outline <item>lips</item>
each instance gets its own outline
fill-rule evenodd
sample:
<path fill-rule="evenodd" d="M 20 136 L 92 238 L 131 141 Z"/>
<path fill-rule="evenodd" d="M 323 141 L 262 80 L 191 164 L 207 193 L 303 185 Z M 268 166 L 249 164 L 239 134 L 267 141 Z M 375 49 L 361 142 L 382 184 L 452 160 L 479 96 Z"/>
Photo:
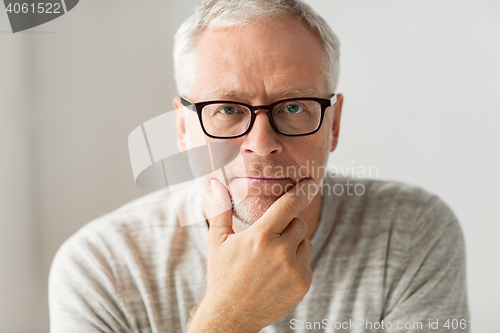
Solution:
<path fill-rule="evenodd" d="M 237 177 L 240 178 L 254 179 L 265 180 L 279 180 L 290 179 L 288 178 L 280 178 L 264 177 Z"/>
<path fill-rule="evenodd" d="M 251 177 L 245 176 L 247 177 L 232 177 L 231 180 L 236 179 L 240 179 L 250 181 L 281 181 L 286 180 L 291 181 L 291 179 L 289 178 L 282 178 L 264 177 Z"/>
<path fill-rule="evenodd" d="M 250 179 L 269 180 L 283 180 L 287 179 L 288 180 L 292 180 L 291 178 L 285 177 L 275 177 L 271 176 L 255 175 L 246 175 L 242 176 L 235 176 L 229 177 L 230 180 L 235 179 Z"/>
<path fill-rule="evenodd" d="M 293 184 L 292 180 L 289 178 L 264 178 L 258 177 L 260 178 L 254 177 L 236 177 L 231 180 L 237 182 L 244 182 L 250 186 L 267 186 L 280 185 L 284 187 L 289 184 Z"/>

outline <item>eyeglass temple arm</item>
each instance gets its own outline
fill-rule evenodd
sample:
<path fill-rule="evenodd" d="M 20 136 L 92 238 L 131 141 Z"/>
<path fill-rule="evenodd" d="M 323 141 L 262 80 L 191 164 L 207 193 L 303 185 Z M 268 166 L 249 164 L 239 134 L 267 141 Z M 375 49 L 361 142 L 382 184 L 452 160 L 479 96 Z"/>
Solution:
<path fill-rule="evenodd" d="M 180 97 L 181 104 L 190 110 L 194 110 L 193 107 L 193 103 L 181 96 Z"/>
<path fill-rule="evenodd" d="M 332 94 L 334 95 L 330 98 L 331 106 L 332 106 L 336 103 L 337 99 L 337 95 L 336 94 Z"/>

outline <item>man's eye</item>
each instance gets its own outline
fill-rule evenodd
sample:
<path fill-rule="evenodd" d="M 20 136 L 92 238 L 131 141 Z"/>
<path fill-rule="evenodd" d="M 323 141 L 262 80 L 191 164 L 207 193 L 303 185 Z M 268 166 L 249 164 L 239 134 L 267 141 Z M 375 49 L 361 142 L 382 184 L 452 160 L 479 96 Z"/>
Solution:
<path fill-rule="evenodd" d="M 227 115 L 231 115 L 237 112 L 237 110 L 234 106 L 228 105 L 227 105 L 219 108 L 218 112 Z"/>
<path fill-rule="evenodd" d="M 301 105 L 295 104 L 290 104 L 285 107 L 285 111 L 288 113 L 295 114 L 301 113 L 304 109 Z"/>

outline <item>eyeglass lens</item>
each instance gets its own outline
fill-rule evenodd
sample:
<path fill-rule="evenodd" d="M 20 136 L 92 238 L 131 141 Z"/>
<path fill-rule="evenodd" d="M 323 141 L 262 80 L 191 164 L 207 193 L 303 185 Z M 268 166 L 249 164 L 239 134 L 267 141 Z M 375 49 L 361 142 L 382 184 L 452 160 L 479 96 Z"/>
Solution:
<path fill-rule="evenodd" d="M 321 105 L 317 101 L 307 100 L 295 100 L 293 101 L 285 101 L 277 105 L 271 110 L 273 120 L 276 126 L 282 133 L 295 135 L 308 133 L 316 130 L 320 124 L 321 118 Z M 203 125 L 207 133 L 214 136 L 223 137 L 237 136 L 245 132 L 251 121 L 251 112 L 249 108 L 243 105 L 232 103 L 217 103 L 207 105 L 202 109 L 201 114 Z"/>

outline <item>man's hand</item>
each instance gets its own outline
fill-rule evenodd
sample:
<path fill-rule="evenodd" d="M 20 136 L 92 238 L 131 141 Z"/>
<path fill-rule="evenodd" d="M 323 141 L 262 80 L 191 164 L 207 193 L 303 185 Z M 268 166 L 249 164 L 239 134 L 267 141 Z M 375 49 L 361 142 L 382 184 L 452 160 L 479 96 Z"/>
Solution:
<path fill-rule="evenodd" d="M 307 226 L 304 221 L 295 217 L 308 203 L 312 197 L 310 185 L 314 186 L 313 180 L 303 180 L 278 199 L 261 218 L 245 231 L 235 234 L 232 228 L 232 217 L 231 202 L 228 192 L 220 182 L 213 180 L 212 185 L 212 218 L 210 222 L 208 245 L 207 284 L 206 294 L 190 324 L 189 332 L 258 332 L 263 328 L 283 318 L 296 304 L 300 303 L 309 289 L 312 278 L 312 271 L 308 264 L 312 256 L 313 249 L 310 241 L 306 239 Z"/>

